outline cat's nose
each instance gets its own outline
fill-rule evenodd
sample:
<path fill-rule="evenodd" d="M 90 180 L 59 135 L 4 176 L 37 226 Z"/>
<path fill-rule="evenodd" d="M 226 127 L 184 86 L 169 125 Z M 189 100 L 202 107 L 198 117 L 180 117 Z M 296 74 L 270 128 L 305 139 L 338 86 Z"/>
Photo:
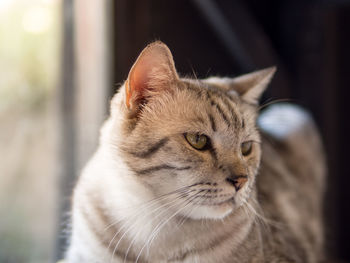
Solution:
<path fill-rule="evenodd" d="M 233 174 L 226 178 L 226 181 L 235 187 L 236 191 L 239 191 L 244 185 L 247 181 L 248 179 L 247 175 L 233 175 Z"/>

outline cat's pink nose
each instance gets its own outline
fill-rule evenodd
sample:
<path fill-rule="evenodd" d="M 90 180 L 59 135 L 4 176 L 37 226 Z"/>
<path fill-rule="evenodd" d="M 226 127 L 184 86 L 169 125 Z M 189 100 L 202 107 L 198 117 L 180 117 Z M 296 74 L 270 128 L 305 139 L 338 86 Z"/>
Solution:
<path fill-rule="evenodd" d="M 232 175 L 228 177 L 227 176 L 226 181 L 235 187 L 236 191 L 239 191 L 244 185 L 247 181 L 248 179 L 246 175 Z"/>

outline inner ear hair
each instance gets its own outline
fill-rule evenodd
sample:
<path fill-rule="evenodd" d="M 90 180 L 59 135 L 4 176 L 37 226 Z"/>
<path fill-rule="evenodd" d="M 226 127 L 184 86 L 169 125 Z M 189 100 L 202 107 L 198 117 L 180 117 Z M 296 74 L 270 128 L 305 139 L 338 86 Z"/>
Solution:
<path fill-rule="evenodd" d="M 143 50 L 132 67 L 125 83 L 125 97 L 126 107 L 132 112 L 136 113 L 139 111 L 142 104 L 147 103 L 148 98 L 152 96 L 156 96 L 170 86 L 169 84 L 178 78 L 171 52 L 165 44 L 159 41 L 150 44 Z"/>

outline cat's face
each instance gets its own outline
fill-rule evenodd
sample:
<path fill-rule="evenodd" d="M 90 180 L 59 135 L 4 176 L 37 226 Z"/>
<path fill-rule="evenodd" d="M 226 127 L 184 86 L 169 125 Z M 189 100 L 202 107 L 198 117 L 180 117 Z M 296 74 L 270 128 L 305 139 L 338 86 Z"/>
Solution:
<path fill-rule="evenodd" d="M 170 52 L 165 45 L 158 42 L 147 47 L 134 65 L 125 84 L 125 91 L 120 94 L 124 99 L 119 100 L 121 105 L 115 105 L 124 116 L 120 121 L 123 132 L 119 147 L 126 163 L 134 175 L 173 216 L 186 216 L 194 219 L 205 218 L 222 218 L 244 203 L 249 197 L 259 166 L 261 153 L 260 146 L 260 137 L 255 125 L 257 108 L 256 100 L 266 86 L 274 71 L 270 69 L 235 79 L 218 79 L 196 80 L 180 79 L 176 73 Z M 243 88 L 248 83 L 251 87 Z"/>

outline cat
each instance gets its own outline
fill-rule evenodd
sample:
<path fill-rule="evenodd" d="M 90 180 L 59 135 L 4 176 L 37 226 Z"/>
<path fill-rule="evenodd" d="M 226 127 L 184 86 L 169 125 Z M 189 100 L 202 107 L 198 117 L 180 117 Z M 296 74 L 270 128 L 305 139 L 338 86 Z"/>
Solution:
<path fill-rule="evenodd" d="M 322 200 L 324 191 L 325 170 L 323 149 L 320 137 L 311 117 L 306 111 L 292 104 L 272 105 L 260 115 L 259 98 L 271 80 L 276 69 L 272 67 L 233 78 L 222 78 L 214 77 L 203 79 L 180 78 L 175 68 L 171 52 L 164 43 L 157 41 L 147 46 L 141 53 L 129 73 L 128 78 L 111 101 L 111 113 L 101 130 L 100 143 L 97 151 L 83 171 L 74 190 L 72 210 L 72 228 L 69 248 L 66 254 L 66 263 L 167 262 L 317 262 L 323 258 Z"/>

